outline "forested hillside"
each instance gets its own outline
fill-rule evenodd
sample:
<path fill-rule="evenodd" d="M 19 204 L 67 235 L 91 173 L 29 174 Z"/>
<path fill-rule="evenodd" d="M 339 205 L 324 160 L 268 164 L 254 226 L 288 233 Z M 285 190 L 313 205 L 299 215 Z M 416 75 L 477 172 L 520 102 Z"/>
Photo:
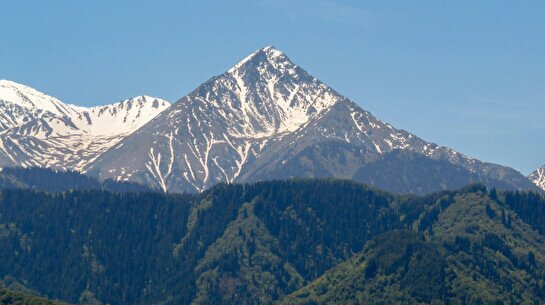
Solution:
<path fill-rule="evenodd" d="M 9 275 L 43 295 L 77 304 L 85 295 L 109 304 L 268 304 L 279 303 L 324 304 L 334 302 L 342 304 L 412 304 L 416 303 L 461 304 L 505 304 L 545 301 L 545 246 L 545 199 L 537 194 L 487 190 L 484 186 L 476 185 L 454 192 L 445 192 L 424 196 L 395 196 L 354 182 L 342 180 L 288 180 L 239 185 L 219 185 L 201 194 L 187 195 L 168 195 L 156 193 L 114 193 L 100 190 L 72 191 L 51 194 L 25 190 L 5 190 L 0 193 L 0 255 L 0 278 Z"/>
<path fill-rule="evenodd" d="M 135 183 L 109 180 L 99 181 L 97 179 L 87 176 L 76 171 L 67 171 L 36 167 L 27 168 L 15 167 L 7 167 L 0 169 L 0 189 L 29 189 L 50 192 L 60 192 L 70 190 L 99 190 L 103 189 L 115 192 L 152 191 L 149 187 Z"/>
<path fill-rule="evenodd" d="M 33 291 L 25 287 L 19 283 L 6 283 L 5 280 L 7 277 L 3 280 L 0 280 L 0 305 L 64 305 L 68 305 L 58 301 L 52 301 L 40 296 Z"/>
<path fill-rule="evenodd" d="M 429 214 L 415 223 L 416 230 L 390 231 L 370 241 L 363 250 L 348 261 L 337 266 L 309 285 L 282 300 L 282 304 L 377 304 L 377 299 L 386 304 L 541 304 L 545 297 L 544 272 L 545 263 L 544 238 L 537 231 L 541 225 L 533 227 L 523 221 L 531 215 L 524 213 L 519 215 L 507 210 L 503 202 L 495 201 L 483 191 L 456 195 L 452 202 L 445 202 L 431 209 Z M 530 202 L 520 194 L 507 194 L 524 200 L 516 202 L 523 206 Z"/>
<path fill-rule="evenodd" d="M 0 304 L 3 305 L 62 305 L 63 303 L 48 300 L 44 298 L 40 297 L 26 295 L 22 293 L 10 291 L 4 288 L 0 288 Z"/>

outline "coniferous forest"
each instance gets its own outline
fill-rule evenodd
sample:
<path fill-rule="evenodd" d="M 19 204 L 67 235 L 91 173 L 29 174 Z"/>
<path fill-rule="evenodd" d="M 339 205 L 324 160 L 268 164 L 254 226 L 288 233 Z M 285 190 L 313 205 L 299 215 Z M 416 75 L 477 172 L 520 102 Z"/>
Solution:
<path fill-rule="evenodd" d="M 479 185 L 423 196 L 405 196 L 393 195 L 351 181 L 306 179 L 264 182 L 245 185 L 219 185 L 200 194 L 180 195 L 145 192 L 115 192 L 99 189 L 47 192 L 25 189 L 4 189 L 0 194 L 0 277 L 4 304 L 26 296 L 33 299 L 32 304 L 49 304 L 45 297 L 75 304 L 398 304 L 539 304 L 545 301 L 545 200 L 540 194 L 521 192 L 506 192 Z"/>
<path fill-rule="evenodd" d="M 60 192 L 70 190 L 106 190 L 114 192 L 134 192 L 149 191 L 153 190 L 144 185 L 123 181 L 116 181 L 108 179 L 100 181 L 95 178 L 82 174 L 80 172 L 68 170 L 68 171 L 55 170 L 50 168 L 34 167 L 27 168 L 17 167 L 5 167 L 0 169 L 0 189 L 30 189 L 48 192 Z"/>

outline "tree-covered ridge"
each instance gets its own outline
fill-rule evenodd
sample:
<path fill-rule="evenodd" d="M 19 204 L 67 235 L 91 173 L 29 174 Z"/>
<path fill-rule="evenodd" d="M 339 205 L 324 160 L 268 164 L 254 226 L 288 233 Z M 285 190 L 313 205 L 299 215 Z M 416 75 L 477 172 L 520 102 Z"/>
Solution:
<path fill-rule="evenodd" d="M 20 190 L 6 190 L 1 193 L 0 239 L 4 247 L 0 248 L 1 261 L 0 270 L 1 275 L 9 274 L 18 279 L 25 279 L 30 287 L 50 297 L 76 303 L 83 291 L 88 289 L 100 296 L 106 296 L 114 303 L 130 303 L 147 289 L 156 293 L 160 291 L 154 286 L 160 284 L 163 278 L 156 279 L 164 269 L 176 270 L 171 259 L 171 246 L 185 234 L 184 222 L 188 215 L 189 204 L 183 202 L 183 198 L 152 193 L 138 194 L 134 193 L 120 194 L 98 191 L 84 191 L 50 194 Z"/>
<path fill-rule="evenodd" d="M 154 193 L 135 193 L 117 194 L 101 191 L 76 191 L 54 194 L 16 190 L 5 190 L 0 195 L 0 219 L 3 243 L 10 246 L 1 249 L 0 275 L 9 274 L 19 279 L 27 279 L 30 287 L 50 297 L 76 302 L 83 290 L 90 289 L 99 300 L 113 304 L 150 303 L 164 301 L 171 304 L 189 304 L 202 289 L 197 286 L 207 279 L 214 282 L 213 278 L 202 276 L 206 271 L 215 269 L 218 258 L 225 270 L 235 270 L 243 288 L 251 284 L 243 273 L 247 270 L 254 270 L 259 260 L 251 260 L 250 269 L 237 268 L 245 265 L 240 256 L 226 253 L 228 249 L 213 246 L 221 243 L 236 244 L 238 234 L 231 234 L 238 218 L 244 228 L 253 227 L 247 223 L 253 219 L 264 229 L 248 231 L 248 237 L 238 244 L 250 250 L 256 242 L 256 250 L 261 250 L 259 243 L 267 247 L 281 261 L 280 270 L 293 277 L 278 287 L 274 300 L 312 280 L 333 265 L 351 256 L 354 249 L 361 249 L 366 239 L 392 227 L 388 221 L 376 220 L 385 218 L 387 205 L 394 197 L 349 181 L 319 180 L 302 180 L 257 183 L 250 185 L 220 185 L 200 195 L 166 195 Z M 352 230 L 338 219 L 350 211 L 364 217 L 362 222 L 353 222 L 353 226 L 361 226 L 361 239 L 353 234 L 343 234 Z M 277 213 L 289 215 L 278 225 L 270 221 L 269 216 Z M 263 271 L 277 276 L 274 264 L 263 263 Z M 256 217 L 240 218 L 246 208 Z M 306 251 L 302 260 L 294 251 Z M 364 224 L 377 222 L 378 226 L 369 227 Z M 258 287 L 257 291 L 266 291 L 271 288 Z M 294 229 L 308 231 L 300 235 Z M 321 235 L 328 236 L 328 240 L 321 240 Z M 224 261 L 225 256 L 237 259 Z M 260 236 L 267 231 L 270 236 Z"/>
<path fill-rule="evenodd" d="M 447 197 L 427 207 L 428 212 L 423 214 L 410 231 L 390 231 L 368 242 L 363 251 L 327 272 L 317 280 L 282 300 L 283 304 L 494 304 L 541 304 L 545 299 L 545 258 L 544 237 L 523 220 L 531 215 L 524 213 L 519 215 L 508 209 L 507 202 L 498 199 L 495 189 L 491 196 L 484 189 L 476 192 L 457 194 L 451 200 Z M 536 204 L 545 205 L 543 198 L 529 194 L 508 192 L 499 197 L 517 198 L 520 206 Z M 530 197 L 538 201 L 527 201 Z"/>
<path fill-rule="evenodd" d="M 100 181 L 92 177 L 82 174 L 79 172 L 69 170 L 65 171 L 48 168 L 34 167 L 29 168 L 15 167 L 6 167 L 0 169 L 0 189 L 29 189 L 50 192 L 60 192 L 70 190 L 106 190 L 116 192 L 129 192 L 152 191 L 149 187 L 143 185 L 130 182 L 116 181 L 110 180 Z"/>
<path fill-rule="evenodd" d="M 53 301 L 51 301 L 41 297 L 29 296 L 21 293 L 15 292 L 10 291 L 2 288 L 0 288 L 0 305 L 59 305 L 64 303 Z"/>
<path fill-rule="evenodd" d="M 185 195 L 169 195 L 154 193 L 114 193 L 103 191 L 72 191 L 54 194 L 23 190 L 5 190 L 0 193 L 0 243 L 0 277 L 10 275 L 42 294 L 77 304 L 85 296 L 112 304 L 227 304 L 318 303 L 363 304 L 372 296 L 373 304 L 403 304 L 445 302 L 460 304 L 487 302 L 521 303 L 532 299 L 544 301 L 543 290 L 545 259 L 542 234 L 545 217 L 545 200 L 539 195 L 529 193 L 490 191 L 478 184 L 455 192 L 445 192 L 424 196 L 395 196 L 351 181 L 306 179 L 252 183 L 247 185 L 219 185 L 201 194 Z"/>
<path fill-rule="evenodd" d="M 68 304 L 57 301 L 48 300 L 47 298 L 15 291 L 10 290 L 0 284 L 0 305 L 68 305 Z"/>

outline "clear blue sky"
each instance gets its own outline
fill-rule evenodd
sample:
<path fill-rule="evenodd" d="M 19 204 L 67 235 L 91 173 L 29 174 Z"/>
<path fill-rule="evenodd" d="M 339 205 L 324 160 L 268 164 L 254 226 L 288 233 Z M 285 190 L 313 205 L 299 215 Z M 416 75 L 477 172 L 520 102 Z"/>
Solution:
<path fill-rule="evenodd" d="M 175 101 L 212 76 L 220 74 L 255 49 L 271 44 L 284 51 L 295 62 L 308 71 L 380 118 L 399 128 L 408 130 L 425 139 L 483 160 L 511 166 L 525 174 L 545 163 L 545 1 L 483 1 L 340 1 L 335 0 L 173 1 L 71 1 L 37 1 L 0 1 L 0 77 L 27 84 L 70 103 L 81 105 L 103 104 L 142 94 L 146 94 Z"/>

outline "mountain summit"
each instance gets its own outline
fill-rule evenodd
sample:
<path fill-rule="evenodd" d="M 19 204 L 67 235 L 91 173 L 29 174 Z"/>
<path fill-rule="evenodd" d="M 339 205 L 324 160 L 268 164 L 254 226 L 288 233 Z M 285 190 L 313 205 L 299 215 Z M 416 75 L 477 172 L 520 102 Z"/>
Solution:
<path fill-rule="evenodd" d="M 542 189 L 545 190 L 545 165 L 540 168 L 535 170 L 534 172 L 530 174 L 528 178 L 537 186 Z"/>
<path fill-rule="evenodd" d="M 334 103 L 333 92 L 323 84 L 296 65 L 282 52 L 269 45 L 253 53 L 234 66 L 222 75 L 206 83 L 198 89 L 210 90 L 207 84 L 212 85 L 211 92 L 216 94 L 205 99 L 217 109 L 226 113 L 227 117 L 235 119 L 236 123 L 232 132 L 240 136 L 258 138 L 284 132 L 293 131 L 305 123 L 312 117 L 330 106 Z"/>
<path fill-rule="evenodd" d="M 138 130 L 124 139 L 85 168 L 88 173 L 104 179 L 127 180 L 149 184 L 165 191 L 201 191 L 219 182 L 243 182 L 294 177 L 332 177 L 356 179 L 392 191 L 406 193 L 421 193 L 459 187 L 471 182 L 480 181 L 492 186 L 515 189 L 537 189 L 524 176 L 510 168 L 483 162 L 463 155 L 451 149 L 427 142 L 405 131 L 397 129 L 377 118 L 317 79 L 295 64 L 282 52 L 269 45 L 252 53 L 223 74 L 210 79 Z"/>

